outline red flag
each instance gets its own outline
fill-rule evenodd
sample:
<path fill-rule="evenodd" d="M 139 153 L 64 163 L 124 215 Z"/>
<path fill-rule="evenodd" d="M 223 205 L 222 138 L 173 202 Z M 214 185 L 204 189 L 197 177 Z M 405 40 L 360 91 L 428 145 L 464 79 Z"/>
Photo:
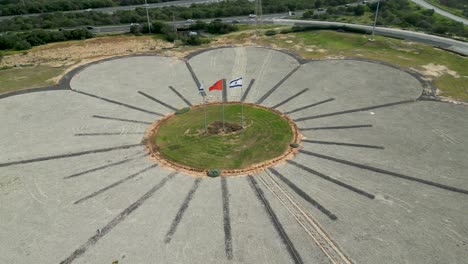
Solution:
<path fill-rule="evenodd" d="M 222 90 L 223 88 L 223 84 L 222 80 L 218 80 L 215 84 L 209 87 L 209 91 L 216 90 Z"/>

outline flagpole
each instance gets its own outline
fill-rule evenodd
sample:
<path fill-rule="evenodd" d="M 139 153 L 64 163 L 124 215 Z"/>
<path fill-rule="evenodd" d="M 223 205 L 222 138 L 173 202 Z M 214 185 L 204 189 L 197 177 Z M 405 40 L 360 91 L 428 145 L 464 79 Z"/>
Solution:
<path fill-rule="evenodd" d="M 206 96 L 203 96 L 204 106 L 204 123 L 205 133 L 207 133 L 207 120 L 206 105 Z"/>
<path fill-rule="evenodd" d="M 204 123 L 205 133 L 207 133 L 207 122 L 206 105 L 206 93 L 204 87 L 204 83 L 202 82 L 198 88 L 199 92 L 203 99 L 204 109 Z"/>
<path fill-rule="evenodd" d="M 222 96 L 222 127 L 224 133 L 225 130 L 225 124 L 224 107 L 224 96 Z M 222 94 L 226 94 L 227 96 L 227 91 L 224 91 L 225 88 L 226 90 L 226 79 L 223 79 L 223 89 Z"/>
<path fill-rule="evenodd" d="M 243 90 L 243 86 L 241 86 L 240 102 L 241 104 L 241 126 L 243 129 L 243 117 L 244 119 L 243 112 L 243 105 L 242 98 Z"/>

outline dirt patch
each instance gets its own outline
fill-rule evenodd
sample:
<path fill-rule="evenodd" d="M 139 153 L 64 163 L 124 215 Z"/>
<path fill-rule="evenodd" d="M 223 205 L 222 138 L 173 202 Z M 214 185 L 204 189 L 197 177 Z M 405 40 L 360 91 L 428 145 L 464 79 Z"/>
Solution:
<path fill-rule="evenodd" d="M 458 78 L 461 76 L 456 72 L 448 69 L 446 66 L 437 64 L 429 63 L 431 64 L 424 65 L 416 69 L 414 69 L 425 76 L 430 78 L 434 78 L 439 77 L 445 74 L 448 74 L 456 78 Z"/>
<path fill-rule="evenodd" d="M 208 125 L 207 130 L 209 134 L 231 134 L 238 131 L 242 130 L 243 128 L 240 124 L 227 122 L 223 123 L 222 121 L 216 121 Z"/>
<path fill-rule="evenodd" d="M 160 40 L 156 40 L 147 36 L 103 36 L 81 41 L 70 41 L 57 43 L 53 43 L 36 47 L 26 52 L 4 57 L 0 64 L 0 66 L 13 66 L 18 64 L 41 65 L 56 67 L 73 66 L 66 70 L 68 71 L 83 64 L 113 56 L 119 56 L 138 53 L 157 52 L 163 49 L 172 47 L 174 44 Z M 56 83 L 63 76 L 58 76 L 52 80 Z"/>

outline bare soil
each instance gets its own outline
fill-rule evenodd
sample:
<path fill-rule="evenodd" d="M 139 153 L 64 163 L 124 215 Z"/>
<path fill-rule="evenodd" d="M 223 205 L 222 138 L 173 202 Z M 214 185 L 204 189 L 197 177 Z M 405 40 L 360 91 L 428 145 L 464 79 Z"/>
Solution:
<path fill-rule="evenodd" d="M 240 124 L 234 123 L 225 122 L 223 126 L 223 121 L 216 121 L 208 125 L 207 129 L 209 134 L 229 134 L 242 130 L 243 128 Z"/>
<path fill-rule="evenodd" d="M 54 77 L 52 80 L 56 84 L 65 73 L 80 65 L 110 57 L 152 52 L 160 52 L 164 49 L 173 47 L 172 43 L 154 39 L 148 36 L 130 36 L 125 35 L 121 36 L 108 36 L 98 37 L 81 41 L 71 41 L 47 44 L 36 47 L 24 52 L 4 57 L 0 63 L 0 67 L 6 66 L 25 65 L 35 66 L 40 65 L 54 67 L 69 67 L 62 75 Z"/>

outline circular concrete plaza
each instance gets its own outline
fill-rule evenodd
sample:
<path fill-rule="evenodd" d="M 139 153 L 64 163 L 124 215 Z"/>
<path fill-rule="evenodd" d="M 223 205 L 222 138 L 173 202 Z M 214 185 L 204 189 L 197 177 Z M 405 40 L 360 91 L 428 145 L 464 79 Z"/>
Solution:
<path fill-rule="evenodd" d="M 287 53 L 263 48 L 240 47 L 208 50 L 190 55 L 183 60 L 152 55 L 115 58 L 86 65 L 64 77 L 59 86 L 0 98 L 1 125 L 0 130 L 0 263 L 163 263 L 465 263 L 468 258 L 468 107 L 428 100 L 421 96 L 427 84 L 411 71 L 376 62 L 352 60 L 331 60 L 307 61 Z M 202 103 L 197 88 L 199 81 L 208 86 L 222 78 L 229 80 L 240 76 L 244 79 L 243 95 L 239 89 L 228 89 L 224 97 L 229 101 L 243 101 L 271 107 L 289 116 L 297 125 L 303 137 L 299 153 L 293 158 L 251 175 L 213 178 L 192 176 L 166 168 L 150 159 L 141 141 L 148 126 L 157 119 L 180 108 Z M 222 91 L 208 92 L 210 101 L 222 101 Z"/>

